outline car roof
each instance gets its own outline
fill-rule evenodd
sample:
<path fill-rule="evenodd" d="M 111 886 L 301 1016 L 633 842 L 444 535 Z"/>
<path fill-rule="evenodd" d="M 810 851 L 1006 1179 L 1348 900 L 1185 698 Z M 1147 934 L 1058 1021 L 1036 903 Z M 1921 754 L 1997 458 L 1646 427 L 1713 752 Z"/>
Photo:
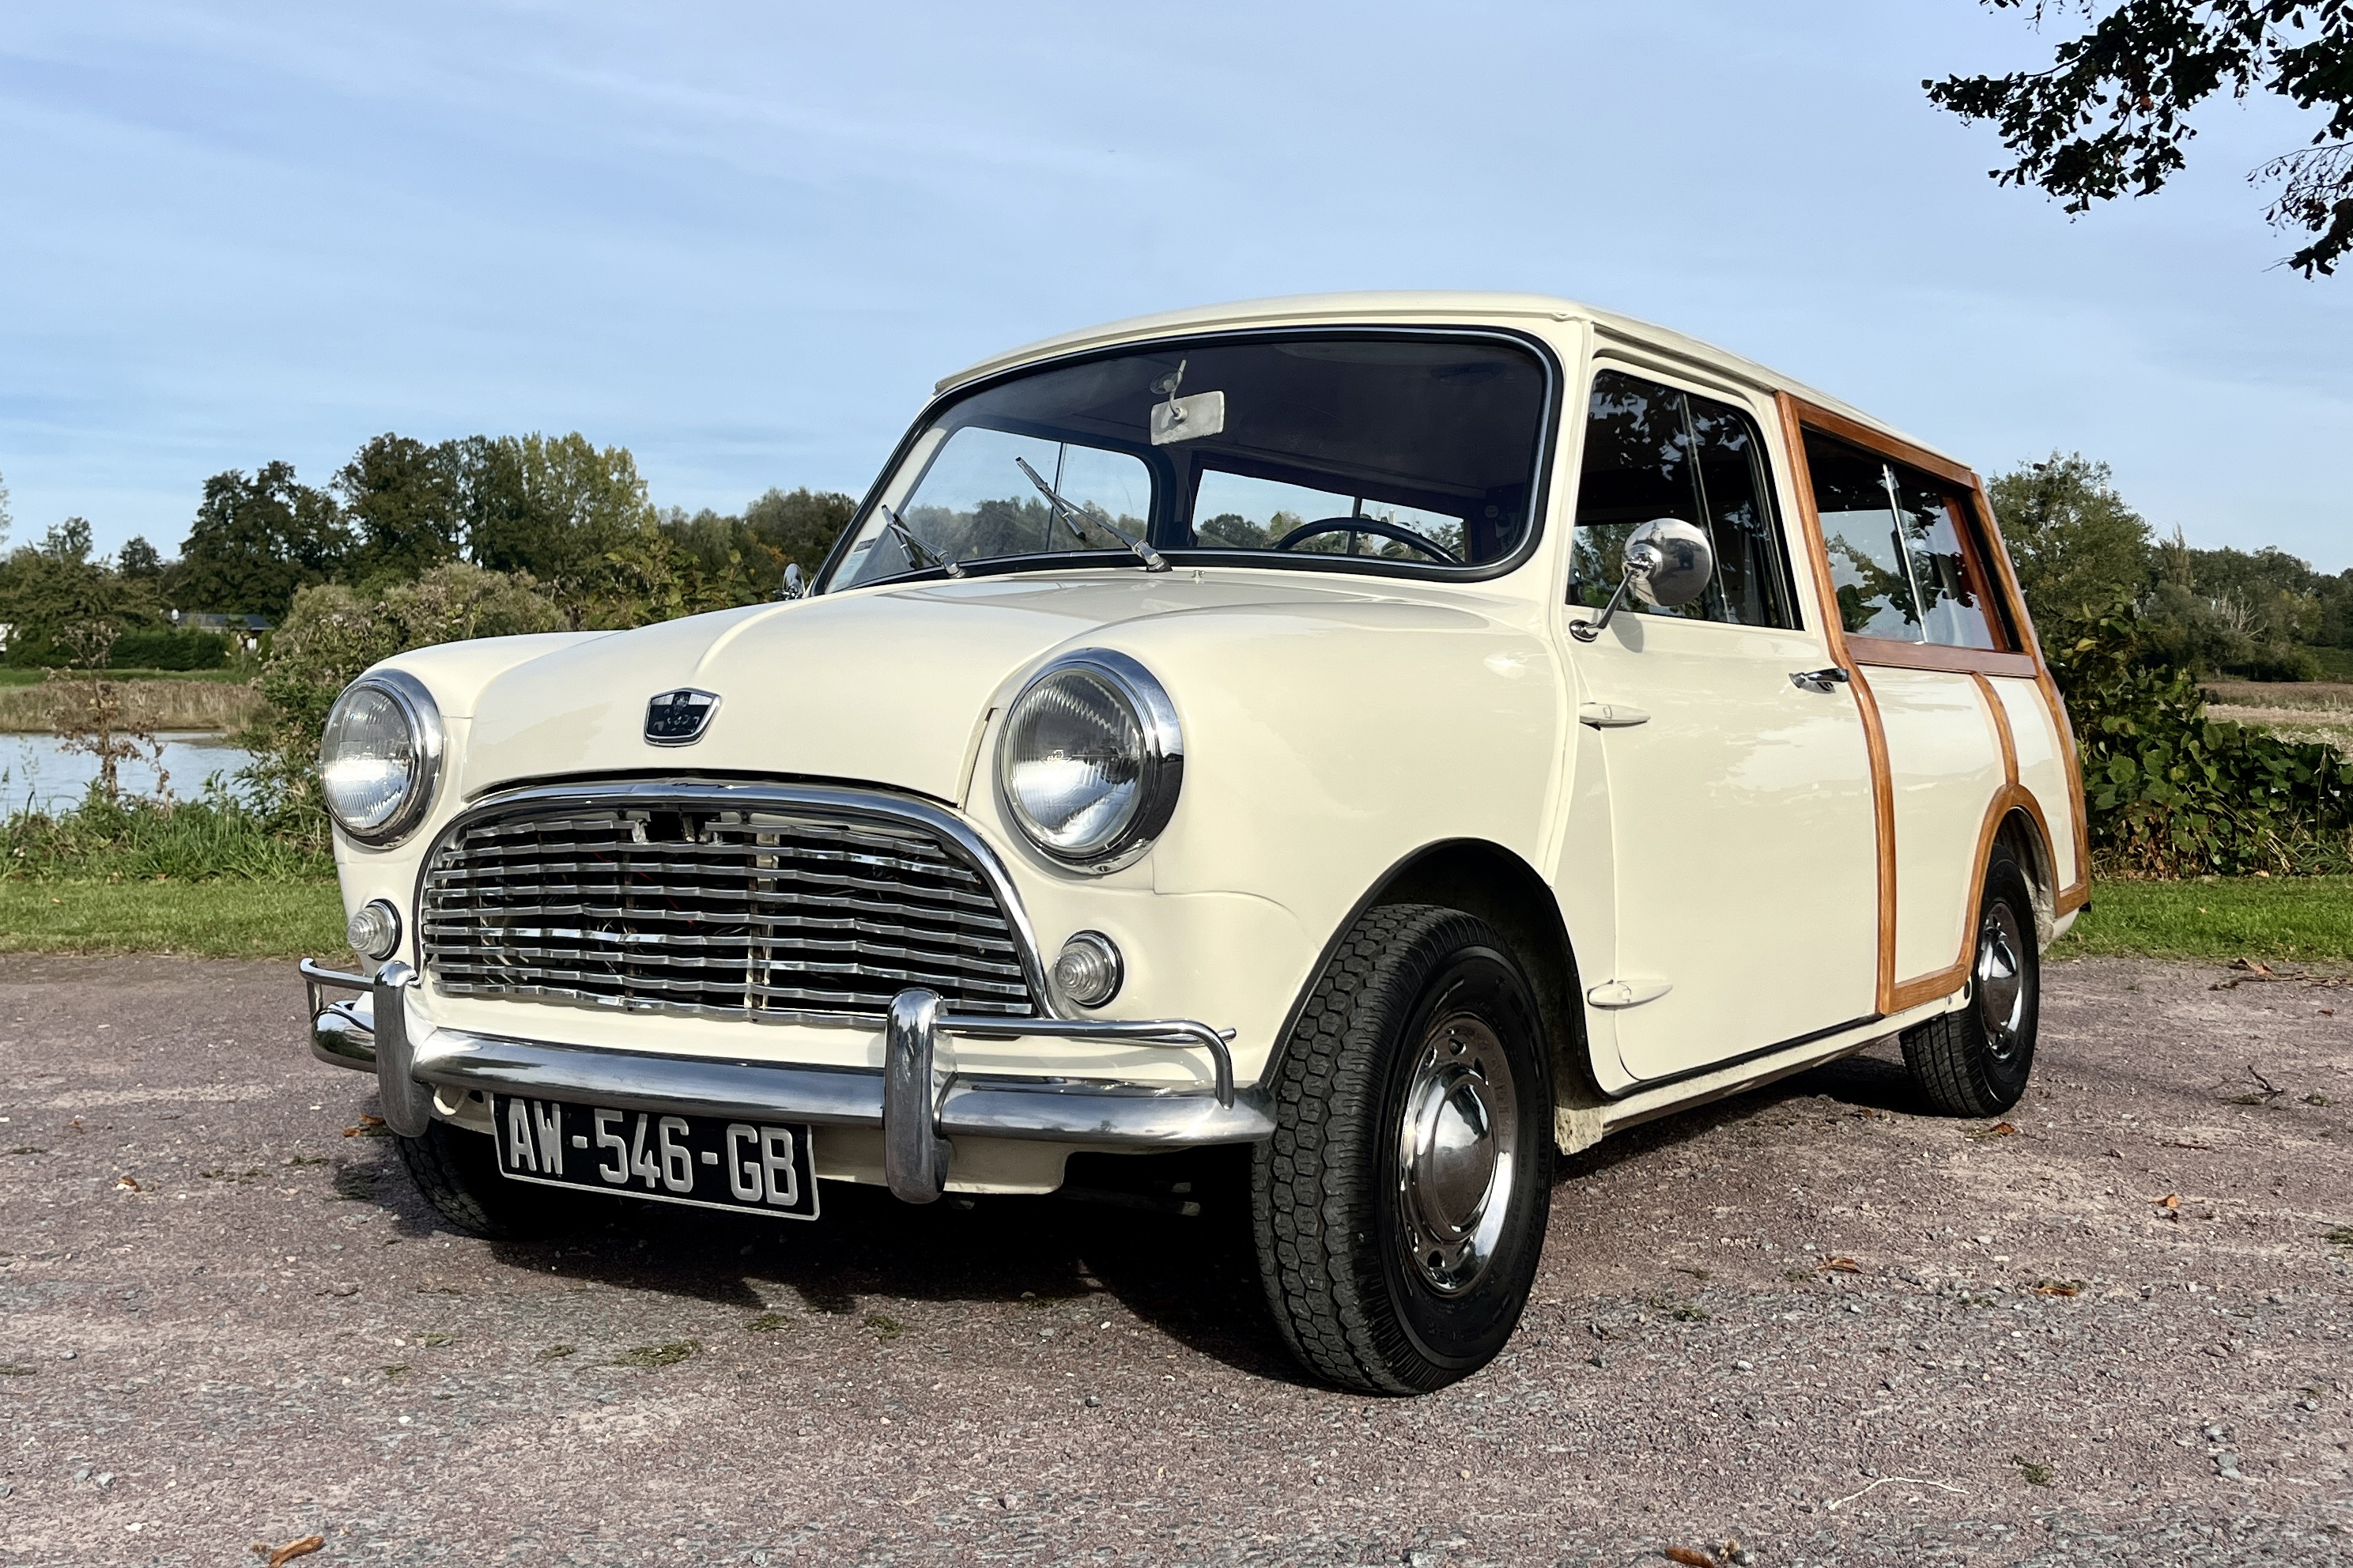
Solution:
<path fill-rule="evenodd" d="M 1285 296 L 1202 306 L 1140 316 L 1060 334 L 984 359 L 936 383 L 939 394 L 1033 361 L 1130 342 L 1235 328 L 1364 324 L 1463 325 L 1508 323 L 1512 319 L 1590 323 L 1602 341 L 1646 348 L 1767 391 L 1785 391 L 1900 441 L 1969 467 L 1959 459 L 1850 404 L 1754 361 L 1669 328 L 1571 300 L 1538 294 L 1498 291 L 1385 291 Z"/>

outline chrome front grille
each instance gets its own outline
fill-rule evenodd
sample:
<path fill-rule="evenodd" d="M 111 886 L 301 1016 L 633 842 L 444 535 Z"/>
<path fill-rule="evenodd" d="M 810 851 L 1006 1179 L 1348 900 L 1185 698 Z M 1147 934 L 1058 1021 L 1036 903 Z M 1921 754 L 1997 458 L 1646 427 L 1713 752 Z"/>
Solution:
<path fill-rule="evenodd" d="M 807 790 L 793 798 L 720 785 L 668 791 L 618 785 L 606 797 L 585 791 L 536 790 L 461 820 L 438 843 L 423 872 L 418 907 L 423 969 L 444 994 L 522 998 L 677 1013 L 774 1021 L 880 1023 L 893 994 L 914 986 L 936 991 L 951 1013 L 1029 1016 L 1037 1012 L 1020 928 L 978 852 L 962 842 L 944 813 L 847 791 Z"/>

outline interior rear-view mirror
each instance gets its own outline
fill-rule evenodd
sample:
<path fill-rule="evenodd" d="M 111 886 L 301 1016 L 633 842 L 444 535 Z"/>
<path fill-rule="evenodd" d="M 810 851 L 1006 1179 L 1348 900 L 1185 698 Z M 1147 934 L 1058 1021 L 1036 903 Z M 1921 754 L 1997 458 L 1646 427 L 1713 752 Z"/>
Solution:
<path fill-rule="evenodd" d="M 1155 381 L 1152 389 L 1165 399 L 1152 407 L 1149 422 L 1150 439 L 1153 445 L 1163 445 L 1221 433 L 1225 426 L 1225 398 L 1221 389 L 1181 397 L 1177 396 L 1188 361 L 1181 361 L 1176 369 Z"/>

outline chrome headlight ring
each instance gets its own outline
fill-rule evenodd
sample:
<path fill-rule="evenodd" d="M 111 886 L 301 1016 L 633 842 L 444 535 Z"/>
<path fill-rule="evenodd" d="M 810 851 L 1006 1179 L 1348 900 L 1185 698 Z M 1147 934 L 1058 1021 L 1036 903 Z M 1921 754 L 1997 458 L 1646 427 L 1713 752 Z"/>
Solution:
<path fill-rule="evenodd" d="M 321 758 L 322 795 L 334 825 L 353 842 L 373 848 L 389 847 L 412 832 L 427 814 L 435 793 L 443 754 L 443 727 L 437 705 L 428 689 L 414 676 L 397 669 L 363 674 L 340 694 L 323 728 Z M 326 776 L 342 758 L 335 755 L 340 728 L 348 723 L 357 704 L 364 701 L 385 703 L 406 730 L 407 778 L 393 807 L 374 820 L 355 822 L 336 808 L 336 795 Z"/>
<path fill-rule="evenodd" d="M 1133 657 L 1110 650 L 1084 649 L 1057 656 L 1034 674 L 1008 706 L 997 743 L 996 772 L 999 797 L 1010 819 L 1032 845 L 1061 865 L 1091 874 L 1105 874 L 1131 864 L 1147 852 L 1173 816 L 1183 781 L 1184 745 L 1174 705 L 1158 681 Z M 1074 754 L 1067 747 L 1073 738 L 1088 747 Z"/>

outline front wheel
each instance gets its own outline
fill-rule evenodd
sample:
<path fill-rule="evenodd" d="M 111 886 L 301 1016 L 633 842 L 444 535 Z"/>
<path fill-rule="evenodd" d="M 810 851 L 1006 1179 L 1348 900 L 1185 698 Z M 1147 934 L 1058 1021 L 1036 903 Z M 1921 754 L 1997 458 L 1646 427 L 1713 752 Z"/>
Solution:
<path fill-rule="evenodd" d="M 1548 1213 L 1553 1113 L 1549 1057 L 1529 982 L 1507 948 L 1485 924 L 1461 912 L 1426 905 L 1374 908 L 1353 928 L 1316 984 L 1274 1078 L 1276 1131 L 1253 1158 L 1253 1218 L 1262 1279 L 1283 1340 L 1307 1369 L 1335 1384 L 1368 1393 L 1408 1393 L 1434 1390 L 1480 1369 L 1500 1351 L 1516 1325 L 1535 1277 Z"/>
<path fill-rule="evenodd" d="M 1907 1068 L 1915 1086 L 1936 1109 L 1947 1115 L 1982 1118 L 2005 1112 L 2021 1097 L 2031 1071 L 2039 1018 L 2039 957 L 2033 938 L 2037 929 L 2031 889 L 2011 852 L 1997 844 L 1989 859 L 1976 931 L 1966 1005 L 1905 1032 L 1900 1040 Z"/>
<path fill-rule="evenodd" d="M 507 1179 L 499 1173 L 496 1138 L 433 1119 L 420 1138 L 397 1137 L 398 1152 L 423 1198 L 447 1221 L 467 1234 L 500 1240 L 526 1241 L 559 1235 L 582 1227 L 595 1218 L 596 1199 Z"/>

